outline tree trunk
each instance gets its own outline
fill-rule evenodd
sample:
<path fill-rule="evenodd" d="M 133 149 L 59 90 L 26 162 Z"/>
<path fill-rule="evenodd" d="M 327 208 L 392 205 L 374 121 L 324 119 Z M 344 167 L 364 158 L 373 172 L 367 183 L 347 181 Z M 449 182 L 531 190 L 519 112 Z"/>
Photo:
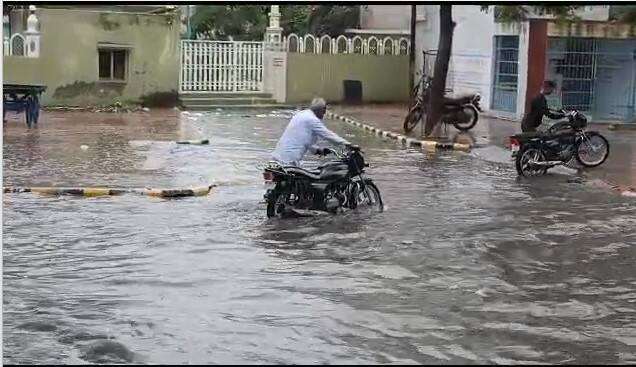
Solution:
<path fill-rule="evenodd" d="M 450 58 L 451 54 L 453 34 L 455 25 L 452 18 L 452 5 L 440 5 L 440 29 L 437 55 L 435 61 L 433 76 L 429 98 L 429 104 L 425 128 L 425 135 L 430 136 L 434 129 L 440 122 L 441 117 L 443 113 L 443 101 Z"/>
<path fill-rule="evenodd" d="M 409 78 L 410 76 L 409 84 L 409 88 L 408 92 L 410 96 L 414 87 L 415 79 L 415 75 L 414 71 L 415 63 L 416 28 L 416 22 L 417 6 L 412 4 L 411 8 L 410 31 L 410 38 L 409 61 Z"/>

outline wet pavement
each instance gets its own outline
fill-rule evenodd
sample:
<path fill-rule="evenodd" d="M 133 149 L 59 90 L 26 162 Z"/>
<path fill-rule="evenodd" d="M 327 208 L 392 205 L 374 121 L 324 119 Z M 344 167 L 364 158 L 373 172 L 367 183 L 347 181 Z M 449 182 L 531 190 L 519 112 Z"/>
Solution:
<path fill-rule="evenodd" d="M 636 129 L 618 130 L 608 130 L 609 125 L 591 124 L 587 129 L 598 131 L 606 137 L 610 144 L 610 157 L 601 167 L 585 170 L 584 175 L 593 180 L 601 180 L 611 186 L 618 186 L 623 190 L 631 189 L 636 191 Z M 451 141 L 476 144 L 480 146 L 490 145 L 507 149 L 509 144 L 508 140 L 509 136 L 521 131 L 519 123 L 485 116 L 481 115 L 477 125 L 468 133 L 459 133 L 453 126 L 447 126 L 443 132 Z M 402 134 L 404 133 L 402 126 L 408 109 L 406 105 L 392 104 L 386 105 L 340 106 L 334 106 L 333 111 L 340 114 L 362 121 L 381 129 Z M 423 133 L 423 124 L 419 124 L 409 135 L 415 137 L 420 137 Z"/>
<path fill-rule="evenodd" d="M 363 147 L 387 208 L 380 214 L 350 212 L 344 215 L 279 221 L 266 219 L 259 163 L 267 159 L 286 123 L 288 111 L 238 111 L 180 115 L 168 110 L 132 115 L 46 113 L 39 129 L 29 131 L 12 119 L 4 129 L 4 185 L 183 187 L 212 183 L 220 184 L 209 197 L 172 200 L 134 196 L 91 198 L 45 197 L 29 194 L 3 194 L 3 363 L 350 363 L 586 363 L 636 363 L 636 201 L 570 181 L 569 175 L 555 174 L 531 180 L 518 180 L 504 150 L 485 148 L 476 152 L 419 152 L 373 136 L 342 123 L 328 122 L 329 127 Z M 210 138 L 210 146 L 175 145 L 173 140 Z"/>

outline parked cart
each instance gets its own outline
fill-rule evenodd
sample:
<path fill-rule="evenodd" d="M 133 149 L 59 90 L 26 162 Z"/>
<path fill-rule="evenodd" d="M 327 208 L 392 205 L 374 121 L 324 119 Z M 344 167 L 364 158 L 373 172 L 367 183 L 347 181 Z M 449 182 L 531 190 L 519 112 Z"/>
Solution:
<path fill-rule="evenodd" d="M 35 127 L 38 123 L 40 111 L 40 100 L 42 93 L 46 90 L 46 86 L 42 85 L 16 84 L 3 84 L 3 122 L 7 122 L 5 117 L 7 111 L 14 111 L 17 113 L 25 112 L 27 128 Z"/>

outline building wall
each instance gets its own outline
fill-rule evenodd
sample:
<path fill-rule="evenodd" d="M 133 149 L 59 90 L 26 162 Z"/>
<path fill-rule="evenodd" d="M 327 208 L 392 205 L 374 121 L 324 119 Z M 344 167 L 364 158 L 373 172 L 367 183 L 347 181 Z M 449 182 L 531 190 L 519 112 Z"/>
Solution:
<path fill-rule="evenodd" d="M 393 56 L 386 55 L 382 56 L 346 54 L 309 54 L 289 53 L 287 57 L 287 103 L 297 103 L 310 101 L 313 97 L 320 96 L 331 102 L 342 101 L 344 96 L 343 80 L 359 80 L 362 84 L 362 96 L 364 102 L 404 102 L 409 100 L 409 61 L 407 55 Z"/>
<path fill-rule="evenodd" d="M 180 25 L 178 15 L 155 15 L 128 13 L 108 13 L 84 10 L 60 9 L 39 9 L 37 13 L 40 23 L 41 40 L 40 45 L 40 57 L 35 59 L 12 56 L 4 56 L 4 68 L 3 73 L 4 83 L 34 83 L 47 85 L 47 90 L 41 102 L 45 105 L 76 105 L 109 104 L 117 101 L 124 102 L 137 100 L 142 96 L 157 92 L 166 92 L 178 89 L 179 61 L 179 31 Z M 127 78 L 127 82 L 101 82 L 98 77 L 98 43 L 110 43 L 130 46 Z"/>
<path fill-rule="evenodd" d="M 454 94 L 472 93 L 479 92 L 482 96 L 482 106 L 487 109 L 490 105 L 491 97 L 491 92 L 493 45 L 493 39 L 496 29 L 493 12 L 484 13 L 479 5 L 453 5 L 453 18 L 456 23 L 454 34 L 451 61 L 447 83 L 448 87 L 452 89 Z M 437 50 L 439 35 L 439 5 L 418 5 L 418 12 L 426 19 L 417 21 L 416 26 L 416 44 L 415 48 L 416 70 L 423 70 L 423 50 Z M 427 57 L 426 61 L 428 72 L 432 73 L 434 57 Z"/>
<path fill-rule="evenodd" d="M 410 28 L 411 10 L 411 5 L 362 5 L 360 12 L 360 25 L 362 29 L 372 29 L 376 30 L 380 29 L 409 30 Z"/>

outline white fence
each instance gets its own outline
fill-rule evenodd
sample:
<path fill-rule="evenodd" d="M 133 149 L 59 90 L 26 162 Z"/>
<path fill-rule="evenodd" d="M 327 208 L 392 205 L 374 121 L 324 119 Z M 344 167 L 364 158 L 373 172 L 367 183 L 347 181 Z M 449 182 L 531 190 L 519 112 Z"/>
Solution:
<path fill-rule="evenodd" d="M 181 59 L 180 92 L 263 92 L 263 42 L 240 42 L 183 40 L 181 44 Z"/>
<path fill-rule="evenodd" d="M 355 36 L 351 38 L 343 35 L 333 38 L 327 35 L 319 37 L 310 34 L 303 36 L 299 36 L 295 34 L 291 34 L 283 39 L 283 43 L 287 52 L 311 53 L 326 54 L 357 54 L 380 55 L 408 55 L 410 51 L 410 40 L 404 37 L 398 39 L 390 37 L 380 38 L 373 36 L 366 38 Z"/>
<path fill-rule="evenodd" d="M 6 36 L 4 37 L 3 44 L 4 55 L 21 56 L 26 56 L 26 41 L 24 36 L 18 33 L 16 33 L 10 36 L 12 37 Z"/>

